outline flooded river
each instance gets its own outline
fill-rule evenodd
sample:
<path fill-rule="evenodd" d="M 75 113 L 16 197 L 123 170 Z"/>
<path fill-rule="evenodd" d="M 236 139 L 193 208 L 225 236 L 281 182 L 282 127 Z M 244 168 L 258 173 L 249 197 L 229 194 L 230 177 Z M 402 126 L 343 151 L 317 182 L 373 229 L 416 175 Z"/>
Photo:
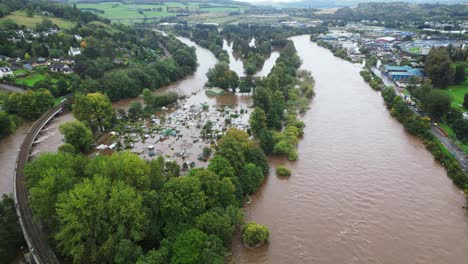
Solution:
<path fill-rule="evenodd" d="M 244 248 L 239 240 L 234 241 L 233 252 L 236 263 L 396 263 L 400 264 L 429 263 L 465 263 L 468 246 L 468 212 L 461 208 L 465 203 L 463 195 L 453 185 L 442 167 L 437 164 L 419 140 L 407 134 L 399 123 L 391 117 L 379 94 L 369 88 L 359 75 L 359 67 L 335 57 L 328 51 L 310 42 L 308 36 L 292 37 L 303 61 L 303 69 L 311 70 L 316 80 L 316 96 L 309 111 L 303 118 L 306 124 L 304 139 L 299 144 L 299 161 L 292 162 L 272 157 L 272 173 L 261 190 L 252 198 L 252 202 L 245 208 L 246 220 L 267 225 L 271 231 L 270 245 L 252 250 Z M 233 95 L 209 98 L 202 92 L 206 71 L 216 63 L 216 58 L 207 50 L 196 45 L 199 64 L 196 74 L 156 92 L 175 91 L 188 96 L 187 104 L 206 102 L 219 105 L 234 104 L 248 105 L 252 102 L 249 96 Z M 13 192 L 13 173 L 17 150 L 23 139 L 27 127 L 22 127 L 15 134 L 0 141 L 0 193 Z M 71 114 L 64 114 L 46 127 L 33 153 L 53 151 L 62 143 L 62 138 L 57 129 L 58 124 L 72 119 Z M 274 173 L 274 167 L 280 164 L 289 166 L 294 174 L 288 179 L 278 178 Z M 127 107 L 131 100 L 114 103 L 115 107 Z M 186 39 L 180 39 L 191 46 L 196 44 Z"/>
<path fill-rule="evenodd" d="M 245 209 L 246 220 L 267 225 L 271 232 L 269 245 L 252 250 L 244 248 L 238 239 L 233 245 L 233 252 L 236 263 L 383 263 L 396 264 L 435 263 L 446 264 L 465 263 L 468 250 L 468 212 L 461 207 L 465 204 L 463 195 L 454 187 L 443 168 L 436 163 L 420 141 L 406 133 L 401 125 L 391 117 L 379 94 L 371 89 L 359 75 L 359 67 L 335 57 L 328 51 L 310 42 L 307 35 L 292 38 L 303 61 L 303 68 L 311 71 L 316 80 L 316 96 L 309 111 L 303 118 L 306 124 L 304 139 L 299 144 L 299 160 L 291 163 L 281 159 L 272 159 L 272 172 L 265 184 Z M 293 174 L 289 179 L 282 179 L 274 175 L 274 166 L 284 164 L 292 168 Z"/>

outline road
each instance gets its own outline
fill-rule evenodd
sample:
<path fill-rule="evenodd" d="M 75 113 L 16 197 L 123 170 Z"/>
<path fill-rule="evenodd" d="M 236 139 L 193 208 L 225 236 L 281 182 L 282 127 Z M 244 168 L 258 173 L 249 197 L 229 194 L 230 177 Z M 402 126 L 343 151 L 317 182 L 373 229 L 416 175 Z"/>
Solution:
<path fill-rule="evenodd" d="M 11 92 L 17 92 L 22 93 L 26 91 L 24 88 L 12 85 L 0 83 L 0 89 L 5 90 Z"/>
<path fill-rule="evenodd" d="M 431 131 L 433 135 L 439 139 L 439 140 L 444 146 L 459 162 L 463 172 L 468 173 L 468 161 L 467 157 L 463 151 L 457 147 L 457 145 L 450 138 L 446 136 L 441 134 L 438 127 L 431 123 Z M 370 68 L 374 74 L 382 79 L 383 83 L 387 86 L 392 87 L 395 91 L 398 96 L 404 97 L 404 95 L 396 85 L 386 76 L 378 69 L 375 67 Z M 409 108 L 416 114 L 420 116 L 423 114 L 417 110 L 412 106 L 410 104 Z"/>
<path fill-rule="evenodd" d="M 25 178 L 23 173 L 25 165 L 26 165 L 29 159 L 31 146 L 39 133 L 46 124 L 54 117 L 61 112 L 65 101 L 52 108 L 40 117 L 32 126 L 29 130 L 19 150 L 16 162 L 14 195 L 17 213 L 19 217 L 21 227 L 26 241 L 36 263 L 45 264 L 53 264 L 60 263 L 47 243 L 44 235 L 39 224 L 34 221 L 33 213 L 28 203 L 28 194 L 25 182 Z"/>

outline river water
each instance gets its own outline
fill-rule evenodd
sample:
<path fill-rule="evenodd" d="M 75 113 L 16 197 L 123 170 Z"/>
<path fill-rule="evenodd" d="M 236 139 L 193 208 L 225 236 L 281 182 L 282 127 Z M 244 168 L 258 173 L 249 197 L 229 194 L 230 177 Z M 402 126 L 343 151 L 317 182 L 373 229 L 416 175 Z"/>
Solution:
<path fill-rule="evenodd" d="M 310 42 L 308 36 L 291 37 L 303 61 L 302 68 L 310 70 L 316 81 L 316 96 L 311 104 L 311 108 L 303 118 L 306 124 L 304 137 L 299 144 L 299 160 L 293 163 L 282 159 L 272 159 L 272 172 L 263 187 L 252 199 L 245 209 L 246 220 L 260 223 L 268 226 L 271 232 L 270 244 L 256 249 L 245 249 L 238 239 L 233 245 L 233 252 L 236 263 L 387 263 L 409 264 L 420 263 L 465 263 L 468 250 L 468 212 L 461 207 L 465 204 L 464 196 L 451 182 L 443 168 L 436 163 L 420 141 L 406 133 L 401 125 L 391 117 L 379 94 L 371 89 L 359 75 L 360 67 L 335 57 L 328 51 Z M 293 173 L 289 179 L 282 179 L 274 175 L 274 167 L 281 164 L 290 167 Z"/>

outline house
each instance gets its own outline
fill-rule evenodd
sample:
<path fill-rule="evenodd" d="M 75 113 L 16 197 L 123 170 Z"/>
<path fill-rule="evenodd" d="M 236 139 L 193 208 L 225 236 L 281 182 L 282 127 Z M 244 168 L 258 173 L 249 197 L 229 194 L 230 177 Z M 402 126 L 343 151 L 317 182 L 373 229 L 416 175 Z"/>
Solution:
<path fill-rule="evenodd" d="M 73 71 L 70 66 L 69 66 L 65 64 L 59 63 L 55 63 L 57 64 L 53 64 L 50 68 L 51 71 L 55 72 L 59 72 L 64 74 L 68 74 L 73 72 Z"/>
<path fill-rule="evenodd" d="M 82 41 L 82 37 L 80 35 L 76 34 L 74 34 L 74 38 L 77 42 L 81 42 Z"/>
<path fill-rule="evenodd" d="M 79 48 L 70 47 L 69 51 L 68 52 L 69 56 L 71 57 L 76 56 L 81 54 L 81 52 Z"/>
<path fill-rule="evenodd" d="M 1 67 L 0 70 L 0 78 L 3 78 L 7 76 L 14 76 L 14 74 L 11 68 L 7 67 Z"/>

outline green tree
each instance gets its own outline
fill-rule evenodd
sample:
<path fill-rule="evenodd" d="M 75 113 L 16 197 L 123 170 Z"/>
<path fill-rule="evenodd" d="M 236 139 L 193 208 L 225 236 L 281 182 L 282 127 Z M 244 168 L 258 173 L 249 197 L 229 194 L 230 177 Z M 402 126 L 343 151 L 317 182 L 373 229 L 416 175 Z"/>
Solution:
<path fill-rule="evenodd" d="M 139 257 L 143 256 L 143 252 L 140 246 L 136 245 L 135 243 L 130 240 L 126 239 L 122 239 L 119 243 L 117 247 L 116 253 L 114 256 L 114 263 L 119 264 L 135 263 Z"/>
<path fill-rule="evenodd" d="M 267 118 L 265 112 L 262 108 L 256 107 L 255 107 L 250 116 L 249 122 L 252 133 L 255 136 L 259 136 L 260 132 L 261 131 L 267 128 Z"/>
<path fill-rule="evenodd" d="M 83 153 L 88 153 L 90 149 L 91 144 L 94 142 L 93 137 L 91 130 L 87 128 L 84 124 L 78 121 L 72 121 L 62 124 L 59 128 L 60 132 L 64 135 L 65 142 L 72 145 L 76 151 Z"/>
<path fill-rule="evenodd" d="M 171 263 L 176 264 L 212 264 L 217 263 L 221 264 L 224 263 L 224 256 L 227 250 L 222 245 L 222 241 L 215 236 L 210 236 L 197 229 L 191 229 L 178 235 L 172 247 L 173 254 L 172 255 Z"/>
<path fill-rule="evenodd" d="M 239 78 L 236 72 L 230 70 L 228 64 L 224 62 L 219 62 L 221 63 L 216 64 L 214 68 L 209 69 L 208 74 L 207 72 L 208 82 L 210 86 L 212 86 L 219 87 L 223 89 L 237 88 L 239 84 Z"/>
<path fill-rule="evenodd" d="M 143 108 L 141 103 L 137 101 L 135 101 L 130 104 L 128 112 L 128 116 L 131 118 L 135 118 L 140 117 L 143 112 Z"/>
<path fill-rule="evenodd" d="M 426 57 L 425 62 L 425 71 L 428 76 L 432 81 L 434 87 L 441 88 L 445 88 L 453 82 L 454 75 L 454 71 L 452 67 L 452 62 L 450 58 L 449 54 L 446 48 L 442 47 L 438 48 L 432 48 Z"/>
<path fill-rule="evenodd" d="M 225 177 L 220 180 L 220 177 L 210 170 L 198 169 L 190 171 L 189 176 L 197 177 L 200 180 L 201 188 L 206 196 L 206 204 L 207 208 L 223 207 L 224 208 L 230 205 L 235 204 L 236 200 L 234 193 L 235 188 L 230 178 Z"/>
<path fill-rule="evenodd" d="M 269 89 L 262 87 L 257 87 L 254 91 L 253 96 L 254 106 L 258 107 L 264 110 L 266 112 L 264 113 L 269 113 L 270 110 L 272 105 L 271 92 Z"/>
<path fill-rule="evenodd" d="M 2 138 L 9 134 L 10 134 L 15 131 L 16 126 L 14 122 L 6 112 L 0 111 L 0 138 Z"/>
<path fill-rule="evenodd" d="M 250 194 L 254 193 L 263 181 L 264 177 L 261 168 L 259 168 L 252 163 L 249 163 L 244 166 L 240 178 L 240 183 L 241 183 L 244 194 Z"/>
<path fill-rule="evenodd" d="M 267 227 L 256 223 L 254 222 L 249 222 L 243 229 L 243 240 L 245 244 L 251 247 L 255 247 L 259 246 L 263 244 L 268 240 L 269 236 L 269 231 Z"/>
<path fill-rule="evenodd" d="M 60 230 L 55 237 L 58 247 L 64 255 L 69 256 L 77 263 L 101 263 L 106 262 L 114 256 L 118 249 L 120 241 L 124 239 L 136 242 L 144 238 L 146 228 L 148 223 L 142 203 L 142 196 L 134 189 L 119 181 L 113 183 L 108 179 L 101 176 L 96 176 L 91 179 L 85 179 L 66 194 L 61 195 L 57 203 L 57 212 L 60 223 Z"/>
<path fill-rule="evenodd" d="M 196 218 L 195 224 L 196 228 L 204 232 L 209 235 L 214 235 L 222 239 L 225 246 L 228 246 L 231 241 L 235 227 L 235 223 L 232 223 L 231 219 L 228 214 L 215 212 L 216 211 L 209 211 L 201 215 Z"/>
<path fill-rule="evenodd" d="M 463 107 L 466 109 L 468 109 L 468 93 L 465 93 L 464 96 Z"/>
<path fill-rule="evenodd" d="M 199 179 L 195 177 L 179 177 L 175 178 L 172 178 L 164 184 L 161 194 L 161 214 L 166 221 L 174 224 L 186 222 L 191 223 L 195 217 L 203 213 L 206 207 L 206 200 L 207 198 L 202 189 L 201 184 Z"/>
<path fill-rule="evenodd" d="M 149 190 L 151 185 L 150 172 L 150 166 L 142 159 L 138 155 L 128 152 L 119 152 L 109 156 L 103 156 L 105 155 L 98 156 L 89 161 L 86 167 L 85 172 L 87 176 L 100 175 L 117 181 L 119 180 L 139 190 Z"/>
<path fill-rule="evenodd" d="M 111 103 L 109 99 L 106 95 L 99 93 L 92 93 L 85 95 L 79 93 L 75 94 L 73 103 L 72 107 L 73 111 L 73 115 L 79 120 L 83 122 L 89 126 L 94 130 L 100 131 L 104 131 L 111 128 L 114 122 L 115 118 L 115 114 Z"/>
<path fill-rule="evenodd" d="M 465 68 L 463 64 L 458 64 L 455 69 L 454 82 L 455 84 L 459 84 L 465 81 L 466 77 Z"/>
<path fill-rule="evenodd" d="M 442 91 L 434 90 L 433 90 L 426 96 L 423 102 L 424 107 L 428 114 L 435 120 L 440 120 L 444 115 L 450 111 L 451 100 L 450 96 Z"/>
<path fill-rule="evenodd" d="M 15 210 L 14 201 L 11 197 L 4 195 L 0 201 L 0 259 L 6 263 L 13 261 L 21 247 L 26 245 L 23 236 L 18 220 L 17 215 Z"/>

